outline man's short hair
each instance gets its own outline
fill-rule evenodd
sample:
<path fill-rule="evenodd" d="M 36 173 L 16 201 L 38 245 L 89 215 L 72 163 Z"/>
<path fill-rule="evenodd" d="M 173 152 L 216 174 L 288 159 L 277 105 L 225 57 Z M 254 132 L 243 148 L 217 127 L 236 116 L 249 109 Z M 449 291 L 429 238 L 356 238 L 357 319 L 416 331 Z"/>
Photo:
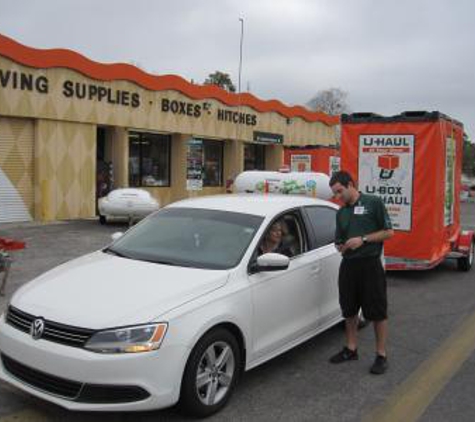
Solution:
<path fill-rule="evenodd" d="M 350 182 L 355 186 L 356 186 L 354 180 L 349 172 L 345 171 L 339 171 L 334 173 L 333 174 L 329 183 L 330 187 L 336 184 L 337 183 L 339 183 L 346 188 L 348 187 Z"/>

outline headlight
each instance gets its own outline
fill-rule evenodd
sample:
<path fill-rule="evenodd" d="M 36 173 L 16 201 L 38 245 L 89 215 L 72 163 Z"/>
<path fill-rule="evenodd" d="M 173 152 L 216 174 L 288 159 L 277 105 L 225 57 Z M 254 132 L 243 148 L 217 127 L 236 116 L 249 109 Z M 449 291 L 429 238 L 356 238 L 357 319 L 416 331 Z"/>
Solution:
<path fill-rule="evenodd" d="M 159 348 L 165 336 L 168 326 L 165 322 L 138 326 L 127 327 L 111 330 L 98 332 L 92 336 L 85 346 L 85 348 L 94 352 L 103 353 L 135 353 L 152 351 Z"/>

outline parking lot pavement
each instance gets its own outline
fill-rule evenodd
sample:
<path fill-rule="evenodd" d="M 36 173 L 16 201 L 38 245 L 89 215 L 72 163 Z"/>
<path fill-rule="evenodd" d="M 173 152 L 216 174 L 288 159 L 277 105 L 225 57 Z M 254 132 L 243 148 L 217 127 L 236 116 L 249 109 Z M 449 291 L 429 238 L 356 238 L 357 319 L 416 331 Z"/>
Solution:
<path fill-rule="evenodd" d="M 471 201 L 473 202 L 462 202 L 461 205 L 461 220 L 463 228 L 468 229 L 475 230 L 475 201 Z"/>
<path fill-rule="evenodd" d="M 113 232 L 127 230 L 127 225 L 114 224 L 102 226 L 95 220 L 82 220 L 78 221 L 59 222 L 50 224 L 29 223 L 19 224 L 0 224 L 0 237 L 9 237 L 26 242 L 26 250 L 11 252 L 14 260 L 6 288 L 7 299 L 21 285 L 48 270 L 62 263 L 92 251 L 103 247 L 111 241 L 110 237 Z M 0 311 L 4 309 L 7 301 L 3 297 L 0 301 Z"/>
<path fill-rule="evenodd" d="M 468 344 L 466 360 L 441 372 L 441 368 L 435 368 L 430 362 L 438 362 L 437 357 L 453 356 L 452 345 L 446 341 L 475 314 L 474 269 L 468 273 L 456 272 L 454 262 L 444 262 L 432 271 L 390 273 L 388 279 L 389 311 L 389 351 L 390 371 L 382 377 L 374 377 L 367 372 L 373 358 L 373 333 L 370 326 L 360 332 L 360 360 L 339 366 L 328 365 L 328 357 L 341 347 L 345 337 L 340 327 L 335 327 L 289 352 L 245 374 L 228 407 L 209 421 L 269 421 L 358 421 L 382 412 L 394 411 L 391 405 L 398 400 L 417 396 L 413 388 L 426 388 L 419 379 L 411 380 L 411 375 L 419 378 L 431 375 L 428 379 L 438 383 L 438 388 L 421 395 L 418 404 L 422 414 L 422 420 L 475 420 L 475 408 L 469 391 L 473 391 L 471 364 L 475 357 Z M 4 309 L 11 294 L 22 284 L 46 270 L 70 259 L 106 245 L 113 232 L 128 229 L 123 225 L 100 226 L 95 220 L 48 224 L 0 225 L 0 236 L 9 236 L 27 241 L 27 249 L 16 253 L 6 298 L 0 298 L 0 308 Z M 128 421 L 185 420 L 175 409 L 153 412 L 133 414 L 106 413 L 98 414 L 70 412 L 25 395 L 0 382 L 0 422 L 45 421 Z M 462 204 L 463 226 L 475 228 L 475 204 Z"/>

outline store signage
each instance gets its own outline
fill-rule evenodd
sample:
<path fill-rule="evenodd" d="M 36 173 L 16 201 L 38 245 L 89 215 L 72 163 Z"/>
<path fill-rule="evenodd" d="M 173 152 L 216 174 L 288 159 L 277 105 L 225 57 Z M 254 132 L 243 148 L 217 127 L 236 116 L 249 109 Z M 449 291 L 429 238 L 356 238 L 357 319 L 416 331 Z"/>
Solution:
<path fill-rule="evenodd" d="M 0 69 L 0 86 L 3 88 L 8 88 L 25 90 L 30 91 L 35 91 L 42 94 L 47 94 L 49 86 L 48 79 L 44 76 L 34 76 L 34 75 L 21 72 Z"/>
<path fill-rule="evenodd" d="M 412 223 L 412 214 L 414 171 L 414 135 L 359 135 L 359 152 L 358 173 L 359 189 L 366 193 L 380 196 L 385 204 L 395 230 L 410 231 Z"/>
<path fill-rule="evenodd" d="M 69 80 L 65 80 L 62 85 L 62 93 L 66 98 L 70 98 L 96 100 L 100 102 L 104 101 L 110 104 L 116 104 L 136 108 L 140 106 L 140 95 L 135 92 L 131 92 L 123 90 L 114 90 L 111 88 L 100 85 L 76 82 Z M 0 87 L 5 88 L 19 89 L 23 91 L 37 92 L 43 94 L 49 94 L 49 80 L 45 75 L 38 76 L 28 73 L 0 69 Z"/>
<path fill-rule="evenodd" d="M 310 172 L 311 170 L 311 156 L 307 154 L 292 154 L 291 157 L 291 163 L 290 170 L 293 172 Z"/>
<path fill-rule="evenodd" d="M 62 89 L 61 92 L 64 97 L 73 99 L 106 102 L 111 104 L 137 108 L 141 106 L 142 101 L 139 93 L 125 90 L 117 89 L 93 83 L 76 82 L 71 80 L 66 80 L 61 84 Z M 171 113 L 177 115 L 195 118 L 199 118 L 206 114 L 210 115 L 215 114 L 217 121 L 249 126 L 257 126 L 257 115 L 240 111 L 217 108 L 215 113 L 212 112 L 211 102 L 198 102 L 178 100 L 174 100 L 167 98 L 160 99 L 160 110 L 165 113 Z M 41 94 L 49 94 L 50 86 L 48 78 L 44 75 L 37 76 L 31 73 L 0 69 L 0 88 L 8 88 L 40 93 Z M 270 143 L 281 143 L 274 140 Z M 268 143 L 270 141 L 263 140 L 261 141 Z"/>
<path fill-rule="evenodd" d="M 211 103 L 208 102 L 198 103 L 179 100 L 171 100 L 167 98 L 163 98 L 161 101 L 161 111 L 163 112 L 192 117 L 199 118 L 205 113 L 212 115 L 211 107 Z M 257 125 L 257 116 L 253 114 L 217 108 L 216 117 L 218 121 L 228 122 L 238 124 L 244 124 L 248 126 L 253 126 Z"/>
<path fill-rule="evenodd" d="M 174 114 L 184 115 L 197 118 L 202 116 L 203 107 L 204 108 L 202 104 L 198 104 L 190 102 L 174 100 L 170 100 L 164 97 L 161 102 L 161 110 L 164 112 L 170 112 Z"/>
<path fill-rule="evenodd" d="M 258 143 L 269 144 L 283 144 L 283 136 L 284 135 L 271 133 L 255 131 L 253 133 L 253 137 L 254 141 Z"/>
<path fill-rule="evenodd" d="M 186 189 L 190 191 L 203 190 L 203 182 L 202 178 L 203 172 L 203 141 L 199 139 L 189 139 L 187 146 L 187 173 Z"/>
<path fill-rule="evenodd" d="M 331 176 L 336 172 L 340 171 L 340 157 L 338 156 L 330 156 L 329 159 L 329 175 Z"/>
<path fill-rule="evenodd" d="M 68 98 L 95 100 L 100 102 L 104 101 L 110 104 L 116 104 L 124 106 L 129 106 L 136 108 L 140 106 L 140 94 L 122 90 L 113 90 L 112 88 L 99 85 L 82 83 L 66 80 L 63 84 L 63 95 Z"/>
<path fill-rule="evenodd" d="M 248 126 L 257 126 L 257 116 L 255 115 L 241 112 L 221 109 L 218 109 L 217 114 L 217 119 L 220 121 L 229 122 L 239 124 L 244 124 Z"/>

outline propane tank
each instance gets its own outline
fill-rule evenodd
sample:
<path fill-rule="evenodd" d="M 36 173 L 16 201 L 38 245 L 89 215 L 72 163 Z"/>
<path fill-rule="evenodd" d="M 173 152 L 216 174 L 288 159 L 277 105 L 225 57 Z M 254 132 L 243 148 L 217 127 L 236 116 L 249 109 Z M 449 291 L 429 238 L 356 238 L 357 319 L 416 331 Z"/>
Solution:
<path fill-rule="evenodd" d="M 239 174 L 236 178 L 234 184 L 234 189 L 235 193 L 283 194 L 302 195 L 314 197 L 329 200 L 333 195 L 329 185 L 329 176 L 324 173 L 310 172 L 291 172 L 285 173 L 274 171 L 246 171 Z"/>

